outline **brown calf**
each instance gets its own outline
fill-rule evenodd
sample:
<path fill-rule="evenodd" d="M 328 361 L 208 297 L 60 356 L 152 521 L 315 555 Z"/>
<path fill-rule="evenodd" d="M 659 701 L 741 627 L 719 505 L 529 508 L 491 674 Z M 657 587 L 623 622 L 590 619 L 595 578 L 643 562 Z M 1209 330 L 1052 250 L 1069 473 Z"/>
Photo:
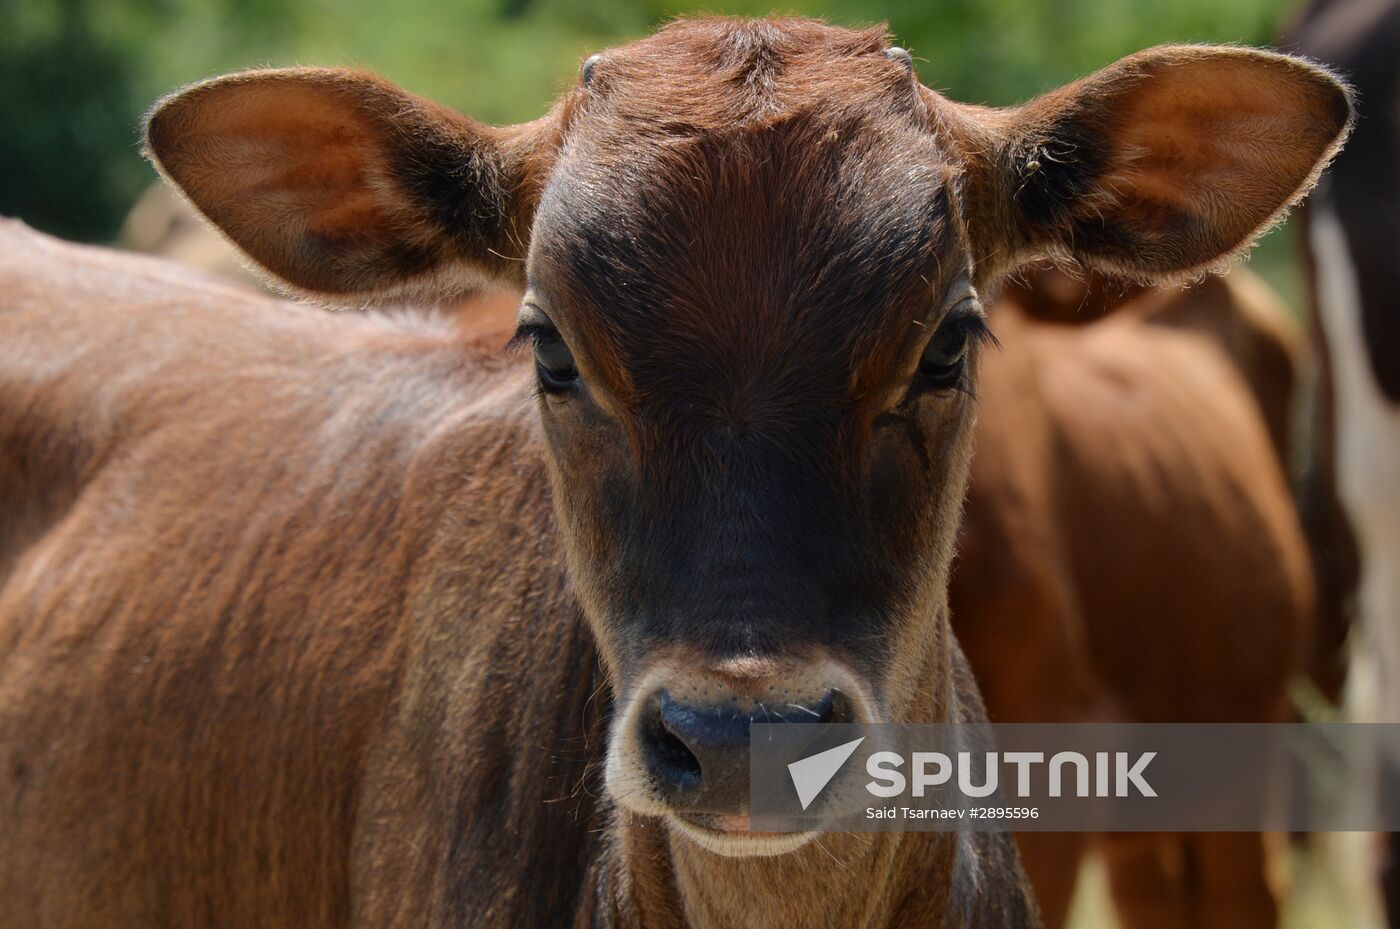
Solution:
<path fill-rule="evenodd" d="M 1073 276 L 1051 266 L 1043 265 L 1018 272 L 999 293 L 998 302 L 1012 304 L 1016 312 L 1029 320 L 1079 326 L 1098 321 L 1110 313 L 1134 317 L 1160 326 L 1197 333 L 1226 355 L 1244 379 L 1261 411 L 1281 461 L 1288 463 L 1293 455 L 1293 411 L 1298 371 L 1305 354 L 1300 330 L 1288 307 L 1262 278 L 1243 265 L 1231 269 L 1228 273 L 1209 276 L 1186 287 L 1153 288 L 1092 273 Z"/>
<path fill-rule="evenodd" d="M 946 581 L 968 469 L 982 316 L 975 294 L 1025 257 L 1047 251 L 1151 279 L 1193 274 L 1236 252 L 1309 186 L 1350 122 L 1347 94 L 1331 76 L 1291 58 L 1237 49 L 1151 50 L 1014 111 L 959 106 L 922 87 L 880 31 L 850 32 L 803 21 L 700 20 L 594 59 L 548 118 L 509 130 L 484 127 L 361 74 L 315 70 L 256 72 L 197 85 L 159 106 L 148 125 L 152 155 L 196 205 L 262 264 L 301 290 L 350 301 L 459 294 L 494 276 L 528 285 L 519 336 L 534 346 L 534 368 L 482 359 L 450 334 L 414 323 L 331 316 L 183 281 L 159 267 L 61 247 L 16 230 L 6 231 L 3 397 L 6 580 L 0 594 L 0 745 L 11 826 L 0 837 L 0 920 L 25 925 L 1025 926 L 1037 922 L 1011 843 L 998 835 L 752 836 L 738 772 L 753 707 L 783 691 L 799 718 L 930 721 L 982 719 L 981 705 L 946 616 Z"/>
<path fill-rule="evenodd" d="M 1312 606 L 1308 557 L 1269 424 L 1254 397 L 1282 412 L 1291 391 L 1290 343 L 1276 312 L 1238 271 L 1189 290 L 1147 292 L 1112 308 L 1112 315 L 1076 327 L 1030 319 L 1068 317 L 1047 307 L 1070 283 L 1045 274 L 1003 296 L 992 314 L 1005 350 L 986 357 L 981 377 L 978 447 L 950 596 L 954 627 L 981 685 L 993 722 L 1260 722 L 1286 719 L 1285 684 L 1303 665 Z M 1110 839 L 1104 846 L 1121 916 L 1128 927 L 1272 927 L 1278 921 L 1258 835 Z M 1087 835 L 1026 834 L 1020 844 L 1048 926 L 1063 925 Z M 1096 281 L 1088 296 L 1105 292 Z"/>

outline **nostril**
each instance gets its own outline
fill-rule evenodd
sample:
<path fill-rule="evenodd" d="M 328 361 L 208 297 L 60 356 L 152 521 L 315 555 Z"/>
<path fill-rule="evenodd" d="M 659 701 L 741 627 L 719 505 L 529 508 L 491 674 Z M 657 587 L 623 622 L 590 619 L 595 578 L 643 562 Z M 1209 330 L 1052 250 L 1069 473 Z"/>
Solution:
<path fill-rule="evenodd" d="M 642 721 L 641 739 L 647 766 L 652 775 L 671 787 L 682 789 L 693 789 L 700 784 L 702 777 L 700 761 L 680 737 L 668 727 L 663 713 L 659 704 L 655 712 L 647 714 Z"/>
<path fill-rule="evenodd" d="M 818 700 L 764 703 L 756 700 L 750 708 L 733 701 L 723 706 L 693 705 L 676 701 L 663 689 L 649 698 L 638 720 L 637 732 L 642 763 L 658 788 L 671 795 L 672 802 L 716 804 L 725 796 L 731 804 L 747 789 L 750 730 L 754 723 L 808 723 L 835 724 L 855 722 L 853 703 L 845 693 L 832 688 Z"/>
<path fill-rule="evenodd" d="M 680 787 L 690 788 L 699 784 L 702 776 L 701 766 L 699 760 L 680 738 L 663 728 L 655 742 L 653 762 L 660 768 L 668 780 Z"/>
<path fill-rule="evenodd" d="M 855 721 L 855 715 L 851 700 L 842 692 L 838 690 L 831 690 L 816 707 L 819 717 L 818 722 L 825 724 L 840 724 L 851 723 Z"/>

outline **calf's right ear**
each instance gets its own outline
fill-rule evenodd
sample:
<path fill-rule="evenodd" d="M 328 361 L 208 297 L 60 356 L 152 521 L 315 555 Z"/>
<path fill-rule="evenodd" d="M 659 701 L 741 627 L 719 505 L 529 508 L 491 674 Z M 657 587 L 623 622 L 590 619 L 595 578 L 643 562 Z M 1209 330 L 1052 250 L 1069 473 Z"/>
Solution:
<path fill-rule="evenodd" d="M 195 207 L 253 260 L 298 291 L 329 301 L 360 303 L 402 298 L 445 299 L 489 283 L 520 286 L 531 218 L 546 166 L 541 163 L 553 125 L 549 119 L 504 129 L 484 125 L 408 93 L 370 74 L 338 69 L 288 69 L 244 72 L 191 86 L 157 103 L 146 122 L 146 154 Z"/>

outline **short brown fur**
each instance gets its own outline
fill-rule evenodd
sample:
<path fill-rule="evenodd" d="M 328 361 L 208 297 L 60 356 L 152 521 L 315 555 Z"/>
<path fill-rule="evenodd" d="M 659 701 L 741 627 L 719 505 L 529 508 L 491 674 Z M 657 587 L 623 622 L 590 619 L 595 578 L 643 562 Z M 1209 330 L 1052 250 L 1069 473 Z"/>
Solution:
<path fill-rule="evenodd" d="M 1279 312 L 1239 270 L 1194 288 L 1149 292 L 1115 306 L 1107 316 L 1072 327 L 1029 319 L 1025 305 L 1046 314 L 1048 273 L 1006 296 L 994 309 L 1004 351 L 988 358 L 983 372 L 978 447 L 950 595 L 953 620 L 996 722 L 1263 722 L 1289 719 L 1288 683 L 1305 668 L 1313 608 L 1312 572 L 1283 467 L 1281 440 L 1292 390 L 1295 342 Z M 1154 836 L 1096 842 L 1090 835 L 1023 834 L 1022 852 L 1049 927 L 1064 925 L 1084 850 L 1101 845 L 1124 926 L 1272 927 L 1279 915 L 1259 835 Z"/>
<path fill-rule="evenodd" d="M 572 387 L 548 387 L 541 360 L 538 404 L 527 410 L 528 371 L 484 362 L 449 335 L 406 324 L 340 320 L 105 264 L 11 229 L 16 359 L 6 369 L 6 465 L 26 506 L 0 608 L 6 645 L 1 730 L 16 825 L 2 860 L 9 921 L 29 924 L 706 925 L 1033 926 L 1037 918 L 1013 848 L 1004 835 L 824 837 L 788 854 L 729 859 L 701 841 L 764 848 L 763 838 L 682 831 L 688 807 L 662 796 L 654 774 L 621 791 L 612 772 L 641 771 L 619 726 L 649 697 L 639 689 L 669 652 L 719 664 L 748 655 L 839 667 L 868 719 L 980 720 L 981 703 L 948 624 L 945 588 L 971 448 L 977 307 L 961 296 L 1038 251 L 1156 279 L 1193 273 L 1237 249 L 1305 190 L 1350 124 L 1346 90 L 1326 73 L 1294 60 L 1236 49 L 1156 49 L 1012 112 L 959 107 L 923 89 L 881 36 L 802 21 L 686 21 L 605 57 L 542 121 L 508 129 L 487 128 L 362 74 L 312 70 L 249 73 L 200 84 L 159 105 L 147 126 L 151 156 L 206 216 L 292 287 L 350 303 L 457 294 L 490 278 L 529 283 L 533 338 L 572 349 Z M 1138 155 L 1157 142 L 1131 118 L 1205 81 L 1284 131 L 1260 134 L 1254 118 L 1222 123 L 1218 144 L 1179 163 L 1202 197 L 1169 202 Z M 946 353 L 958 381 L 933 381 L 923 357 Z M 820 873 L 835 856 L 849 883 L 790 879 Z M 1213 183 L 1243 175 L 1258 178 L 1227 199 Z M 607 752 L 608 796 L 586 776 Z M 735 249 L 755 227 L 775 236 L 760 249 Z"/>

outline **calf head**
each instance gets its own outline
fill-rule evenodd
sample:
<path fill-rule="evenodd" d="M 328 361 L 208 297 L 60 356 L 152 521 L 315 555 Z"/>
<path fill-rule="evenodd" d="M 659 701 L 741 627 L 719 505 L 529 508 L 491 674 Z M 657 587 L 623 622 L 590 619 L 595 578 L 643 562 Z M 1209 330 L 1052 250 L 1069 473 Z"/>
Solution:
<path fill-rule="evenodd" d="M 743 837 L 747 731 L 751 720 L 933 720 L 941 717 L 950 648 L 944 593 L 969 460 L 977 359 L 989 336 L 977 295 L 1016 263 L 1046 253 L 1149 282 L 1200 274 L 1239 252 L 1309 187 L 1346 132 L 1351 113 L 1345 88 L 1317 67 L 1279 55 L 1233 48 L 1169 47 L 1146 51 L 1017 109 L 960 106 L 918 84 L 907 53 L 889 46 L 883 30 L 849 31 L 810 22 L 711 19 L 676 23 L 647 39 L 588 59 L 577 83 L 541 121 L 508 128 L 486 127 L 354 71 L 253 71 L 196 85 L 160 103 L 148 121 L 149 152 L 165 174 L 247 253 L 294 288 L 322 299 L 363 303 L 409 295 L 441 299 L 491 280 L 525 287 L 518 340 L 533 347 L 547 457 L 570 569 L 619 701 L 609 749 L 608 786 L 624 808 L 666 816 L 681 833 L 716 851 L 774 853 L 801 841 Z"/>

